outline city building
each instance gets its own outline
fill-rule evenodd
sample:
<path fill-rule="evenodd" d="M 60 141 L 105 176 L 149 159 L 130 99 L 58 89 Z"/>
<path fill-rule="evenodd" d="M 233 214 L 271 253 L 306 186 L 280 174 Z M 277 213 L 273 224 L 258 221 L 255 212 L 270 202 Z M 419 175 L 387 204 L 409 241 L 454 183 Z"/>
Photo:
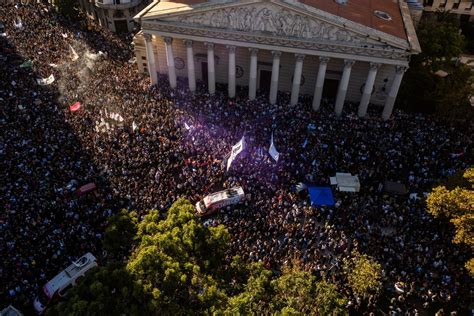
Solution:
<path fill-rule="evenodd" d="M 190 91 L 196 90 L 196 80 L 207 82 L 209 94 L 215 92 L 216 82 L 227 84 L 229 97 L 235 97 L 236 85 L 248 87 L 248 97 L 254 100 L 258 91 L 267 91 L 271 105 L 277 103 L 277 90 L 291 92 L 291 105 L 296 105 L 300 94 L 313 95 L 312 109 L 319 110 L 322 98 L 334 100 L 334 110 L 338 115 L 342 113 L 345 101 L 359 102 L 358 116 L 365 117 L 369 104 L 384 106 L 383 115 L 385 119 L 390 117 L 400 84 L 412 54 L 420 53 L 420 48 L 407 4 L 403 1 L 381 0 L 256 0 L 226 1 L 183 0 L 154 2 L 135 16 L 135 21 L 141 24 L 141 30 L 134 38 L 136 57 L 139 70 L 150 74 L 152 83 L 157 83 L 157 73 L 168 75 L 170 87 L 176 87 L 178 76 L 187 77 Z"/>
<path fill-rule="evenodd" d="M 424 11 L 428 12 L 445 11 L 454 14 L 459 15 L 463 19 L 474 21 L 474 0 L 424 0 Z"/>
<path fill-rule="evenodd" d="M 149 0 L 79 0 L 80 7 L 89 19 L 100 25 L 109 29 L 110 31 L 119 33 L 130 32 L 136 27 L 133 17 L 139 12 L 148 4 Z"/>

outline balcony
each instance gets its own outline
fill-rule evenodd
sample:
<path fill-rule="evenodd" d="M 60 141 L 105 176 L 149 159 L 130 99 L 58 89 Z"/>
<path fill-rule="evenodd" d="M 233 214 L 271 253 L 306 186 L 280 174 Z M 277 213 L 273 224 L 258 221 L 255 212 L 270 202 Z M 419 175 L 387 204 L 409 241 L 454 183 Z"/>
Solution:
<path fill-rule="evenodd" d="M 143 1 L 141 0 L 95 0 L 95 3 L 97 7 L 105 9 L 121 10 L 130 8 L 134 7 L 138 5 Z"/>

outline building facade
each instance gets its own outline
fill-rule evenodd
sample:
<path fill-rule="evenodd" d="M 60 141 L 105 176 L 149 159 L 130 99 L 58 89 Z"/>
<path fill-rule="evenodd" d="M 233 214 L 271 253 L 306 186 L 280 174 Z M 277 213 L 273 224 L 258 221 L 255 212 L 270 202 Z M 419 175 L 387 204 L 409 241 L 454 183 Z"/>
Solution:
<path fill-rule="evenodd" d="M 335 113 L 341 114 L 345 101 L 359 102 L 358 116 L 362 117 L 366 115 L 369 104 L 384 105 L 383 118 L 390 117 L 398 90 L 411 55 L 418 53 L 420 49 L 407 5 L 403 2 L 394 2 L 390 0 L 372 0 L 370 8 L 362 5 L 362 0 L 351 0 L 342 4 L 329 0 L 296 1 L 292 0 L 270 0 L 214 1 L 184 0 L 180 2 L 153 2 L 135 17 L 143 29 L 134 38 L 136 56 L 139 70 L 150 74 L 152 83 L 157 83 L 157 73 L 167 74 L 171 88 L 176 87 L 177 76 L 187 77 L 190 91 L 196 90 L 196 80 L 207 82 L 209 93 L 215 93 L 216 82 L 227 84 L 229 97 L 235 97 L 236 85 L 248 87 L 248 99 L 255 99 L 257 91 L 267 91 L 270 104 L 277 104 L 277 91 L 288 91 L 291 95 L 290 105 L 296 105 L 300 94 L 313 95 L 313 109 L 318 111 L 322 98 L 333 99 Z"/>
<path fill-rule="evenodd" d="M 474 0 L 424 0 L 423 4 L 424 6 L 424 10 L 428 12 L 445 11 L 449 11 L 450 13 L 460 15 L 460 16 L 470 20 L 470 21 L 474 21 Z"/>
<path fill-rule="evenodd" d="M 149 2 L 148 0 L 79 0 L 80 7 L 89 19 L 113 32 L 124 33 L 132 31 L 136 26 L 133 17 L 143 9 Z"/>

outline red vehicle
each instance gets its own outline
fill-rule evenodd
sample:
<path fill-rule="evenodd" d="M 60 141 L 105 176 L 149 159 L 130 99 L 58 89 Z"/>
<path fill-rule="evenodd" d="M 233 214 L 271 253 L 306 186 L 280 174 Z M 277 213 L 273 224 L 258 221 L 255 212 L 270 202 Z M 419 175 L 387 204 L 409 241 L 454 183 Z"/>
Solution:
<path fill-rule="evenodd" d="M 80 187 L 76 190 L 76 195 L 79 197 L 94 191 L 98 188 L 97 187 L 95 183 L 89 183 Z"/>

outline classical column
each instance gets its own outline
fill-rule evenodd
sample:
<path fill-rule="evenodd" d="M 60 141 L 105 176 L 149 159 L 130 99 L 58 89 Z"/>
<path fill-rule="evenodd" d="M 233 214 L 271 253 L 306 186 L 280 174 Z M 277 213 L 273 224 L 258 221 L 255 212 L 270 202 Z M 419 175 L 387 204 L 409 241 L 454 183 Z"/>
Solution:
<path fill-rule="evenodd" d="M 396 71 L 390 90 L 386 100 L 382 115 L 383 119 L 386 120 L 390 118 L 393 108 L 398 92 L 402 79 L 404 74 L 407 69 L 407 67 L 403 66 L 396 66 Z"/>
<path fill-rule="evenodd" d="M 195 69 L 194 59 L 193 48 L 193 44 L 192 40 L 184 40 L 185 46 L 186 44 L 187 57 L 187 61 L 188 79 L 189 89 L 192 93 L 196 90 Z"/>
<path fill-rule="evenodd" d="M 280 60 L 281 52 L 279 51 L 272 51 L 273 59 L 272 67 L 271 84 L 269 97 L 269 101 L 272 105 L 276 103 L 277 98 L 278 86 L 279 76 Z"/>
<path fill-rule="evenodd" d="M 176 88 L 176 74 L 174 60 L 173 52 L 172 47 L 172 43 L 173 39 L 170 37 L 164 37 L 165 46 L 166 50 L 166 56 L 167 62 L 168 74 L 170 86 L 172 89 Z"/>
<path fill-rule="evenodd" d="M 228 95 L 231 99 L 235 97 L 236 85 L 236 71 L 235 54 L 236 46 L 228 45 L 227 47 L 229 50 L 229 61 L 228 68 L 229 66 L 228 73 Z"/>
<path fill-rule="evenodd" d="M 291 96 L 290 103 L 290 105 L 296 105 L 298 102 L 299 93 L 301 81 L 303 62 L 305 55 L 301 54 L 295 54 L 296 60 L 294 71 Z"/>
<path fill-rule="evenodd" d="M 363 117 L 366 115 L 368 106 L 371 96 L 374 85 L 375 80 L 378 69 L 381 65 L 377 63 L 370 63 L 370 68 L 365 84 L 362 97 L 359 106 L 358 111 L 358 115 L 359 117 Z"/>
<path fill-rule="evenodd" d="M 150 34 L 145 33 L 144 36 L 146 44 L 147 63 L 152 85 L 157 84 L 157 73 L 154 54 L 152 40 L 152 35 Z"/>
<path fill-rule="evenodd" d="M 312 105 L 312 107 L 314 111 L 318 111 L 319 110 L 321 101 L 324 84 L 327 65 L 329 58 L 327 57 L 319 57 L 320 62 L 317 77 L 314 94 Z"/>
<path fill-rule="evenodd" d="M 355 61 L 346 59 L 345 61 L 344 59 L 344 68 L 343 72 L 342 77 L 339 83 L 338 91 L 336 99 L 335 108 L 335 112 L 338 116 L 339 115 L 343 112 L 342 111 L 344 104 L 347 91 L 348 84 L 350 77 L 352 65 L 353 65 Z"/>
<path fill-rule="evenodd" d="M 214 51 L 214 43 L 206 42 L 205 44 L 207 47 L 207 57 L 208 77 L 208 90 L 210 94 L 214 94 L 215 92 L 215 72 Z"/>
<path fill-rule="evenodd" d="M 253 48 L 249 48 L 249 49 L 251 53 L 250 70 L 249 83 L 249 98 L 250 100 L 254 100 L 256 96 L 257 66 L 257 59 L 258 49 Z"/>

